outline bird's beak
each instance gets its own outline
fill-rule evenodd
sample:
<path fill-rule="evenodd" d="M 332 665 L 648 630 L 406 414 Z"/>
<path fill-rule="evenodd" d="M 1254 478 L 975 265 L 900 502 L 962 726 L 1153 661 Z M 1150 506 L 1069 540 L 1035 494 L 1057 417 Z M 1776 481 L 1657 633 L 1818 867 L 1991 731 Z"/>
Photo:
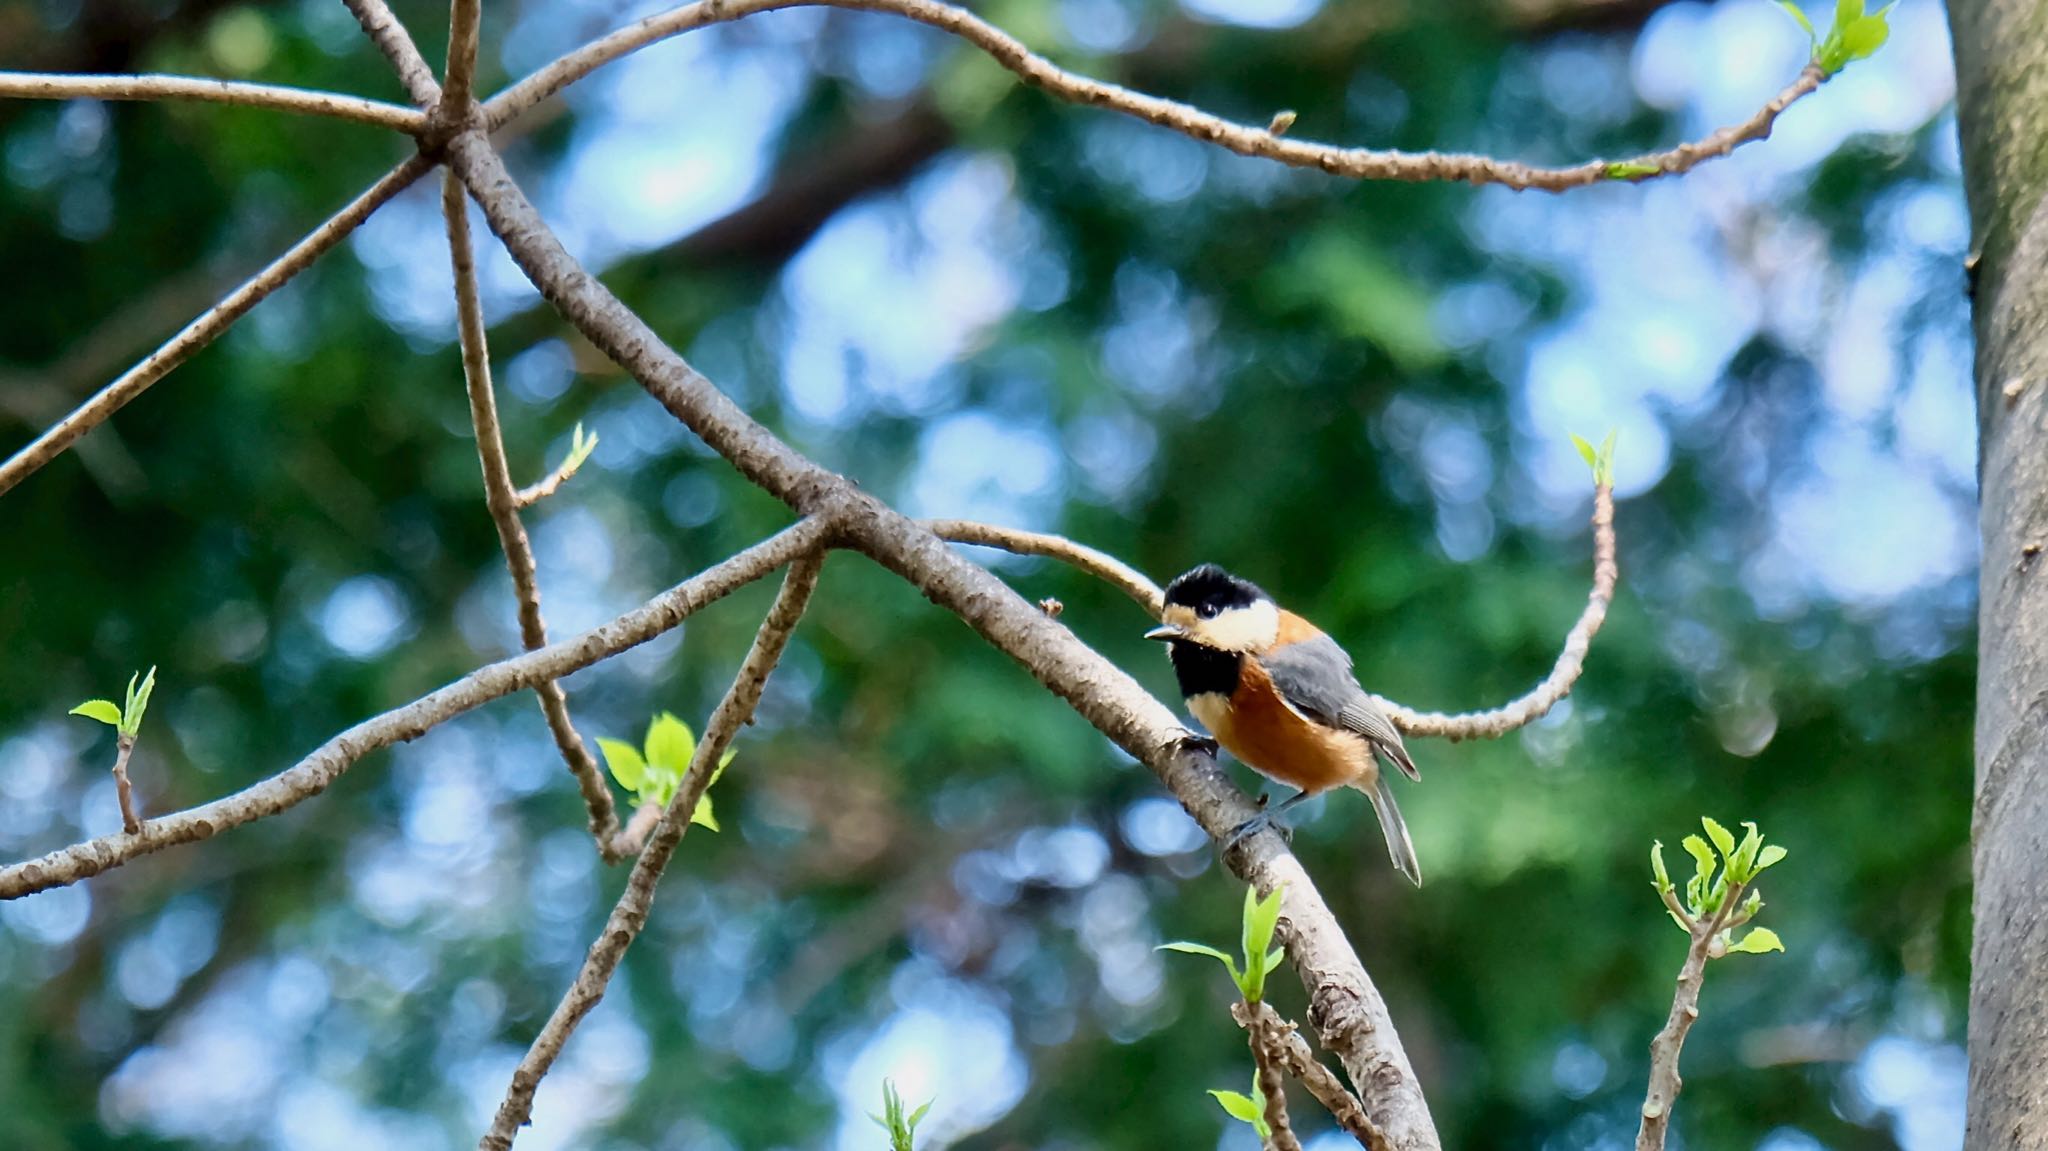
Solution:
<path fill-rule="evenodd" d="M 1180 627 L 1170 624 L 1163 624 L 1143 634 L 1143 638 L 1150 640 L 1168 641 L 1183 637 L 1184 633 Z"/>

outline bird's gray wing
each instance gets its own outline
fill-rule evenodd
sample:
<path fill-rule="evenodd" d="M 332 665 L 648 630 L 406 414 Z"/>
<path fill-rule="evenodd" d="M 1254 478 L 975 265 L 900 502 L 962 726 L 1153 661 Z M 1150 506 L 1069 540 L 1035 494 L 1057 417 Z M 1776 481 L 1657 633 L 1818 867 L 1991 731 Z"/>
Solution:
<path fill-rule="evenodd" d="M 1377 704 L 1355 681 L 1350 656 L 1328 635 L 1318 635 L 1312 638 L 1280 646 L 1258 656 L 1286 701 L 1312 719 L 1327 726 L 1349 730 L 1365 737 L 1380 752 L 1412 778 L 1420 778 L 1397 730 Z"/>

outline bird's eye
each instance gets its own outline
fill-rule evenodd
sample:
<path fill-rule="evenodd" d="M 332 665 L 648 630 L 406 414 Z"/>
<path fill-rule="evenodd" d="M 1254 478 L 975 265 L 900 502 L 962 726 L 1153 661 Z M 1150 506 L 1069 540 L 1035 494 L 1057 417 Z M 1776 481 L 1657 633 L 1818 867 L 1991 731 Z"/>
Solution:
<path fill-rule="evenodd" d="M 1200 605 L 1197 613 L 1203 618 L 1213 618 L 1219 614 L 1221 605 L 1211 600 Z"/>

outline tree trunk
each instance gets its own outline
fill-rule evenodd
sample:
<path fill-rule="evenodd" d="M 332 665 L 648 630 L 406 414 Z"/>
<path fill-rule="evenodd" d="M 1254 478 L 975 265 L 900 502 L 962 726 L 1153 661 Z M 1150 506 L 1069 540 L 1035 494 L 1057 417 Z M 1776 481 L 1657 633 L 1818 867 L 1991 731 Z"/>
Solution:
<path fill-rule="evenodd" d="M 2048 554 L 2048 286 L 2048 6 L 2037 0 L 1953 0 L 1950 16 L 1955 48 L 1962 148 L 1972 219 L 1977 392 L 1980 428 L 1980 648 L 1973 845 L 1975 916 L 1969 1022 L 1969 1151 L 2048 1150 L 2048 963 Z"/>

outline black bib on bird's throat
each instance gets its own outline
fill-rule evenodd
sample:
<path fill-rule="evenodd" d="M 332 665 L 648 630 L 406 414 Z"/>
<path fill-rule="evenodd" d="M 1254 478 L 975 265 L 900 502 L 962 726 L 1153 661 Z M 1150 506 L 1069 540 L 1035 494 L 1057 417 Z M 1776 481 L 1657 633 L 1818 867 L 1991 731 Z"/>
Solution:
<path fill-rule="evenodd" d="M 1169 646 L 1169 656 L 1181 690 L 1185 698 L 1206 694 L 1216 694 L 1228 697 L 1234 693 L 1240 680 L 1242 657 L 1241 653 L 1220 650 L 1185 640 L 1172 640 Z"/>

